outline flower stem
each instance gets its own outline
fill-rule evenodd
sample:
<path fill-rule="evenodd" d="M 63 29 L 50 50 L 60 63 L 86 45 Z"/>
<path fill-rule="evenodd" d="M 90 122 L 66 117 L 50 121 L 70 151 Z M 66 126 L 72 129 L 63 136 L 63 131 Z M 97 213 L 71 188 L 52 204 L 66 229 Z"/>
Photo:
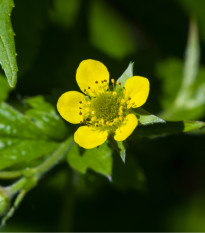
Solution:
<path fill-rule="evenodd" d="M 28 191 L 35 186 L 44 173 L 48 171 L 59 162 L 61 161 L 61 160 L 65 155 L 73 144 L 73 139 L 74 138 L 70 137 L 62 143 L 61 144 L 57 150 L 40 165 L 34 168 L 27 169 L 17 172 L 2 172 L 3 176 L 7 178 L 11 177 L 13 178 L 16 174 L 16 177 L 22 175 L 23 177 L 21 178 L 13 184 L 9 186 L 5 187 L 1 187 L 7 191 L 8 195 L 11 199 L 14 195 L 18 193 L 18 194 L 15 199 L 13 205 L 2 220 L 2 226 L 5 224 L 6 220 L 10 218 L 13 214 L 15 210 Z"/>

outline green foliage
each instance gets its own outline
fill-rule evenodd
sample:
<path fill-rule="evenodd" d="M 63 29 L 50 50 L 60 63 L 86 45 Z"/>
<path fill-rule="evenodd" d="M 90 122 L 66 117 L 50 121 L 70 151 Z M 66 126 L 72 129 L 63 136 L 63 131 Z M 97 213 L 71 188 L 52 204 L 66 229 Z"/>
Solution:
<path fill-rule="evenodd" d="M 15 35 L 12 28 L 10 17 L 12 9 L 14 6 L 13 0 L 1 0 L 0 3 L 0 54 L 0 62 L 8 80 L 10 86 L 13 87 L 15 86 L 17 79 L 17 71 L 18 71 L 16 59 L 16 52 L 15 48 L 14 35 Z"/>
<path fill-rule="evenodd" d="M 118 59 L 121 59 L 125 57 L 136 50 L 136 46 L 132 38 L 132 34 L 127 22 L 119 15 L 115 9 L 105 2 L 100 0 L 93 0 L 90 5 L 89 20 L 89 25 L 90 39 L 93 45 L 100 50 L 111 57 Z"/>
<path fill-rule="evenodd" d="M 121 83 L 121 84 L 123 87 L 125 83 L 128 78 L 133 77 L 133 74 L 134 62 L 130 62 L 130 63 L 124 73 L 119 77 L 117 81 Z"/>
<path fill-rule="evenodd" d="M 188 132 L 193 130 L 197 130 L 202 128 L 205 127 L 205 123 L 204 122 L 196 121 L 178 121 L 174 122 L 167 122 L 154 124 L 150 124 L 145 127 L 144 125 L 137 127 L 135 131 L 132 136 L 133 138 L 137 139 L 147 137 L 151 137 L 149 138 L 156 137 L 154 138 L 159 137 L 170 135 L 183 133 Z"/>
<path fill-rule="evenodd" d="M 47 214 L 39 213 L 39 218 L 43 226 L 48 215 L 50 230 L 57 219 L 54 213 L 59 213 L 60 231 L 81 230 L 82 221 L 88 223 L 87 219 L 94 219 L 87 229 L 82 229 L 89 231 L 99 225 L 104 227 L 112 225 L 116 218 L 116 226 L 121 230 L 136 231 L 137 228 L 129 228 L 132 216 L 139 230 L 143 229 L 141 220 L 146 219 L 150 225 L 158 219 L 164 220 L 165 203 L 175 204 L 177 193 L 187 183 L 193 193 L 196 184 L 205 182 L 196 176 L 201 164 L 203 174 L 203 153 L 194 171 L 190 169 L 201 149 L 203 151 L 203 141 L 198 138 L 193 142 L 196 135 L 202 135 L 201 139 L 205 133 L 205 122 L 192 120 L 204 119 L 205 113 L 205 68 L 199 64 L 200 52 L 205 48 L 199 46 L 197 22 L 192 18 L 184 62 L 179 58 L 182 54 L 180 48 L 184 42 L 186 24 L 175 23 L 181 16 L 184 8 L 198 23 L 204 40 L 204 8 L 205 4 L 203 0 L 178 0 L 178 4 L 168 1 L 162 4 L 174 6 L 178 9 L 180 14 L 171 9 L 171 16 L 161 17 L 168 12 L 160 9 L 159 16 L 151 9 L 158 9 L 163 1 L 151 1 L 148 9 L 145 1 L 137 1 L 131 4 L 127 1 L 77 0 L 56 0 L 16 1 L 16 7 L 12 15 L 12 24 L 17 35 L 14 42 L 14 33 L 12 28 L 10 15 L 14 5 L 12 0 L 0 0 L 0 62 L 6 77 L 0 73 L 0 179 L 3 180 L 0 186 L 0 214 L 2 218 L 2 226 L 11 218 L 28 191 L 38 185 L 37 196 L 37 207 L 45 203 L 44 194 L 47 199 L 46 208 Z M 56 102 L 63 89 L 76 90 L 73 84 L 75 69 L 80 61 L 88 58 L 96 59 L 109 65 L 111 74 L 115 74 L 131 60 L 135 61 L 137 72 L 133 72 L 134 63 L 130 62 L 127 68 L 117 81 L 123 86 L 128 78 L 138 74 L 149 78 L 151 88 L 148 101 L 143 107 L 130 110 L 137 116 L 139 123 L 132 135 L 125 142 L 116 142 L 111 134 L 105 143 L 97 148 L 86 150 L 77 146 L 72 137 L 77 127 L 64 122 L 56 111 Z M 173 230 L 204 230 L 203 217 L 198 210 L 202 199 L 185 212 L 174 207 L 169 225 L 173 225 Z M 45 174 L 60 162 L 64 163 L 51 173 L 51 183 L 44 189 L 37 183 Z M 15 90 L 11 92 L 16 83 L 17 71 L 15 44 L 18 52 L 19 75 L 21 79 Z M 26 214 L 23 218 L 23 224 L 27 221 L 30 231 L 30 219 L 34 219 L 26 209 Z M 77 228 L 72 228 L 73 208 L 77 217 Z M 91 206 L 97 206 L 98 217 L 90 218 L 91 213 L 96 213 L 96 209 Z M 126 219 L 130 222 L 122 230 L 121 225 Z M 12 231 L 26 229 L 24 225 L 15 229 L 9 226 Z M 159 54 L 168 57 L 159 63 Z M 160 221 L 160 229 L 148 229 L 148 231 L 163 231 Z M 171 190 L 174 183 L 178 184 L 177 190 Z M 155 68 L 160 79 L 155 81 Z M 155 216 L 150 209 L 159 209 Z M 102 219 L 107 224 L 102 224 L 95 219 Z M 189 175 L 194 184 L 186 180 Z M 159 115 L 149 113 L 162 111 Z M 188 133 L 189 137 L 183 137 L 183 133 Z M 55 221 L 50 220 L 51 212 Z M 191 166 L 187 166 L 189 156 Z M 146 4 L 145 10 L 140 8 Z M 63 180 L 58 174 L 63 174 Z M 173 21 L 173 12 L 176 13 Z M 175 136 L 180 139 L 175 141 Z M 53 104 L 45 100 L 50 100 Z"/>
<path fill-rule="evenodd" d="M 59 145 L 58 141 L 62 140 L 67 133 L 67 131 L 62 121 L 55 111 L 53 107 L 49 104 L 44 101 L 42 97 L 37 97 L 26 100 L 32 108 L 28 110 L 23 114 L 4 102 L 0 104 L 0 146 L 1 144 L 0 151 L 1 154 L 0 159 L 0 169 L 6 168 L 20 163 L 32 160 L 51 153 L 56 149 Z"/>
<path fill-rule="evenodd" d="M 98 147 L 93 149 L 85 150 L 80 149 L 78 145 L 74 144 L 72 148 L 69 151 L 67 155 L 67 160 L 70 165 L 71 166 L 78 171 L 82 173 L 86 173 L 87 169 L 91 169 L 106 176 L 111 176 L 112 168 L 112 152 L 111 148 L 106 144 L 108 143 L 104 143 L 104 144 Z"/>
<path fill-rule="evenodd" d="M 199 68 L 199 47 L 197 27 L 196 22 L 192 21 L 190 26 L 190 30 L 186 53 L 185 61 L 183 66 L 182 62 L 176 59 L 170 59 L 159 64 L 158 69 L 158 73 L 161 78 L 163 82 L 163 89 L 165 98 L 162 99 L 162 104 L 165 111 L 161 115 L 162 118 L 170 120 L 195 120 L 203 116 L 205 111 L 205 71 L 204 67 Z"/>
<path fill-rule="evenodd" d="M 9 93 L 11 89 L 9 85 L 8 84 L 8 83 L 5 78 L 1 73 L 0 75 L 0 88 L 1 86 L 0 91 L 1 89 L 0 94 L 0 102 L 1 102 L 7 99 Z"/>

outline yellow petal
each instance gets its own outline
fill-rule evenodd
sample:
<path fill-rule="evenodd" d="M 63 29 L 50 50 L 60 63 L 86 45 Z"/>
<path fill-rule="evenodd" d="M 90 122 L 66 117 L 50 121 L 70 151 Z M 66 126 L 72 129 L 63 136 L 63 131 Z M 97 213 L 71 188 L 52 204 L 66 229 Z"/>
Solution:
<path fill-rule="evenodd" d="M 146 78 L 139 76 L 135 76 L 130 78 L 125 82 L 124 88 L 125 86 L 125 97 L 127 98 L 131 98 L 130 103 L 132 108 L 136 108 L 141 106 L 146 102 L 149 92 L 149 80 Z"/>
<path fill-rule="evenodd" d="M 94 127 L 82 126 L 78 128 L 74 135 L 74 141 L 80 146 L 86 149 L 89 149 L 94 148 L 104 143 L 107 139 L 108 134 L 107 131 L 101 131 Z"/>
<path fill-rule="evenodd" d="M 83 102 L 85 102 L 85 97 L 82 93 L 75 91 L 70 91 L 61 95 L 59 99 L 58 98 L 57 107 L 58 111 L 63 118 L 67 121 L 74 124 L 77 124 L 84 120 L 82 115 L 80 115 L 80 111 L 79 107 L 83 106 L 82 105 Z M 80 103 L 81 101 L 82 103 Z"/>
<path fill-rule="evenodd" d="M 128 114 L 124 120 L 121 126 L 117 129 L 115 133 L 114 138 L 117 141 L 123 141 L 132 134 L 132 133 L 138 124 L 138 120 L 136 116 L 133 114 Z"/>
<path fill-rule="evenodd" d="M 95 91 L 98 91 L 99 89 L 99 85 L 102 85 L 102 80 L 105 87 L 105 89 L 107 89 L 109 84 L 109 73 L 105 65 L 98 61 L 89 59 L 87 60 L 83 60 L 80 64 L 77 70 L 76 76 L 76 80 L 82 92 L 84 92 L 86 95 L 95 96 Z M 94 90 L 94 92 L 92 91 L 90 90 Z"/>

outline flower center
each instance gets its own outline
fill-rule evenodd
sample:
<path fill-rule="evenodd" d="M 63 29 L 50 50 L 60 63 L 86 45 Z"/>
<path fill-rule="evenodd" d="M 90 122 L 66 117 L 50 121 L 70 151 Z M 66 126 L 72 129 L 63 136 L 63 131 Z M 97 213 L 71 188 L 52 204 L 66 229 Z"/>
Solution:
<path fill-rule="evenodd" d="M 95 113 L 95 117 L 100 120 L 101 119 L 102 119 L 106 122 L 111 122 L 120 115 L 117 114 L 119 113 L 120 103 L 120 99 L 118 95 L 113 92 L 109 91 L 107 91 L 92 99 L 91 104 L 91 108 Z"/>
<path fill-rule="evenodd" d="M 79 107 L 80 111 L 79 114 L 83 116 L 83 121 L 81 122 L 89 126 L 93 126 L 108 130 L 110 132 L 115 132 L 115 131 L 123 121 L 123 120 L 127 115 L 130 111 L 130 99 L 125 99 L 124 93 L 125 89 L 120 86 L 122 85 L 118 82 L 115 84 L 113 80 L 111 80 L 112 84 L 112 89 L 106 90 L 103 86 L 103 88 L 98 87 L 98 91 L 95 91 L 95 96 L 87 99 L 85 105 L 80 101 L 81 106 Z M 96 82 L 97 86 L 99 84 Z"/>

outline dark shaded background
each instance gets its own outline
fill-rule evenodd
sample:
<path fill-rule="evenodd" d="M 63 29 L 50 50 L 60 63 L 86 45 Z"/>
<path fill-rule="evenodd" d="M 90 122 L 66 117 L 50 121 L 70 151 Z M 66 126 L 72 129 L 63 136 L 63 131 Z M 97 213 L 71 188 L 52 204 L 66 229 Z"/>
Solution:
<path fill-rule="evenodd" d="M 161 102 L 164 97 L 161 82 L 156 70 L 159 63 L 164 60 L 173 57 L 183 60 L 187 39 L 190 18 L 194 16 L 198 19 L 201 48 L 201 63 L 204 64 L 205 20 L 205 1 L 201 0 L 194 1 L 190 0 L 138 0 L 134 1 L 116 0 L 91 0 L 87 1 L 79 0 L 37 0 L 33 1 L 23 0 L 18 0 L 12 14 L 12 21 L 16 37 L 16 47 L 18 55 L 19 77 L 16 90 L 12 94 L 12 98 L 20 100 L 24 97 L 40 94 L 46 95 L 54 104 L 61 93 L 74 89 L 79 90 L 75 81 L 76 69 L 81 61 L 88 58 L 99 60 L 108 67 L 111 77 L 115 78 L 119 77 L 131 60 L 135 62 L 134 74 L 148 77 L 151 84 L 150 96 L 144 108 L 156 115 L 162 110 Z M 66 163 L 60 165 L 44 177 L 37 187 L 29 193 L 14 216 L 7 224 L 3 231 L 205 231 L 205 163 L 204 136 L 176 135 L 164 138 L 140 140 L 133 145 L 130 141 L 126 165 L 122 164 L 118 156 L 114 155 L 113 184 L 106 178 L 89 170 L 85 176 L 77 173 L 68 167 Z M 138 170 L 143 174 L 140 179 Z"/>

